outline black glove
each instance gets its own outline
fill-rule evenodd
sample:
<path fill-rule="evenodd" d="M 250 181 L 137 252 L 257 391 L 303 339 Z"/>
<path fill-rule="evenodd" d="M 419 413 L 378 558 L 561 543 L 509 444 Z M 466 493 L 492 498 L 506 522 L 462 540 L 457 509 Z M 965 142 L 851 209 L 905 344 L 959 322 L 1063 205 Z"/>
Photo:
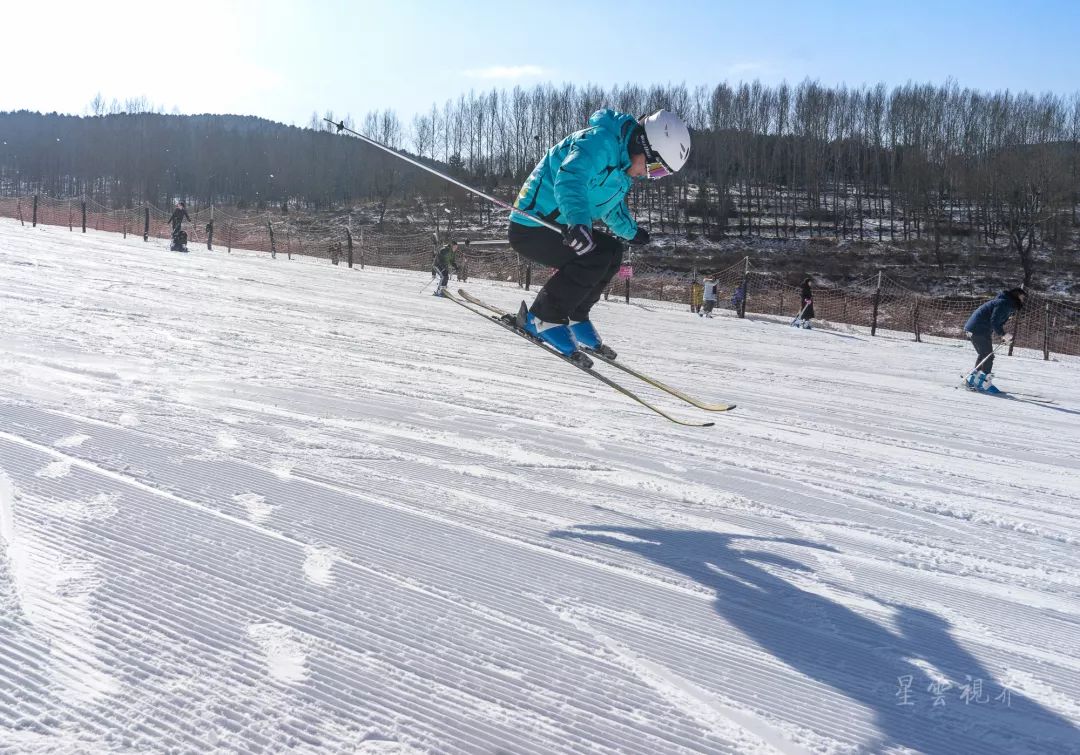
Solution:
<path fill-rule="evenodd" d="M 595 242 L 593 239 L 591 227 L 583 224 L 578 224 L 569 227 L 563 231 L 563 243 L 579 255 L 583 255 L 595 248 Z"/>
<path fill-rule="evenodd" d="M 650 234 L 646 230 L 639 228 L 633 238 L 628 242 L 633 245 L 647 245 L 650 241 Z"/>

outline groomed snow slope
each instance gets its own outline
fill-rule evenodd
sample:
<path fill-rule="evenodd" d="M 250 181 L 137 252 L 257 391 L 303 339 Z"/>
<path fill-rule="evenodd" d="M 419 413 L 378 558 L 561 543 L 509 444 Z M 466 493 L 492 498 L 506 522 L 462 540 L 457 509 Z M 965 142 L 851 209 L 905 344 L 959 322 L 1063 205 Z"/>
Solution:
<path fill-rule="evenodd" d="M 197 249 L 182 256 L 136 239 L 0 221 L 0 747 L 3 753 L 171 752 L 562 753 L 820 752 L 1043 753 L 1080 751 L 1080 365 L 1014 357 L 1000 360 L 998 384 L 1055 398 L 1055 404 L 978 396 L 952 387 L 974 356 L 968 344 L 929 345 L 852 333 L 794 330 L 781 324 L 601 302 L 594 318 L 625 361 L 709 400 L 738 402 L 712 429 L 678 428 L 457 305 L 422 293 L 423 274 Z M 511 284 L 476 281 L 468 290 L 503 307 L 514 306 L 523 293 Z M 627 384 L 684 417 L 707 417 L 627 378 Z"/>

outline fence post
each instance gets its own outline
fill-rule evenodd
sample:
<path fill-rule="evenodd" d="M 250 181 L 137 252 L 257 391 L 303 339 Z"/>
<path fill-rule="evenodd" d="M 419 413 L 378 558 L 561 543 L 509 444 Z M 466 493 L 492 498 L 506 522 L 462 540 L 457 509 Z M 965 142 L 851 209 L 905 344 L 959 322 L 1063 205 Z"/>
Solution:
<path fill-rule="evenodd" d="M 877 326 L 881 293 L 882 272 L 880 270 L 878 274 L 877 286 L 875 292 L 873 304 L 873 311 L 871 331 L 871 336 L 875 336 Z"/>
<path fill-rule="evenodd" d="M 920 324 L 919 320 L 920 312 L 920 297 L 916 294 L 913 310 L 913 328 L 916 342 L 921 342 Z"/>
<path fill-rule="evenodd" d="M 748 284 L 749 266 L 749 256 L 747 255 L 744 259 L 744 273 L 742 281 L 742 288 L 743 294 L 739 309 L 737 314 L 740 319 L 745 318 L 746 308 L 749 296 Z"/>
<path fill-rule="evenodd" d="M 86 203 L 85 199 L 81 201 L 82 219 L 82 233 L 86 233 L 87 222 L 86 207 Z"/>
<path fill-rule="evenodd" d="M 631 280 L 629 276 L 625 280 L 625 300 L 626 304 L 630 304 L 631 290 Z"/>
<path fill-rule="evenodd" d="M 267 222 L 269 233 L 271 252 L 272 259 L 276 259 L 276 247 L 273 226 L 272 228 L 272 223 L 268 218 Z"/>
<path fill-rule="evenodd" d="M 530 290 L 531 280 L 531 264 L 527 264 L 525 271 L 525 290 L 528 291 Z"/>
<path fill-rule="evenodd" d="M 1049 302 L 1046 302 L 1044 308 L 1044 334 L 1043 345 L 1044 361 L 1049 361 L 1049 351 L 1050 335 L 1049 322 L 1050 318 L 1049 314 L 1050 310 L 1050 306 Z"/>
<path fill-rule="evenodd" d="M 68 204 L 69 214 L 69 232 L 73 232 L 73 215 L 71 202 L 69 200 Z"/>
<path fill-rule="evenodd" d="M 354 263 L 353 250 L 353 241 L 351 232 L 347 227 L 346 231 L 347 245 L 347 264 L 350 269 L 353 268 Z"/>
<path fill-rule="evenodd" d="M 144 205 L 144 235 L 143 233 L 144 242 L 148 242 L 149 236 L 150 217 L 150 213 L 148 205 Z"/>
<path fill-rule="evenodd" d="M 1012 357 L 1016 341 L 1020 333 L 1020 325 L 1023 314 L 1023 310 L 1017 311 L 1017 315 L 1013 325 L 1013 337 L 1009 344 L 1007 355 Z"/>
<path fill-rule="evenodd" d="M 17 206 L 18 214 L 21 226 L 25 226 L 24 218 L 23 217 L 21 199 L 17 200 Z"/>
<path fill-rule="evenodd" d="M 32 227 L 36 227 L 37 223 L 38 199 L 38 195 L 34 193 L 33 197 L 32 220 Z"/>
<path fill-rule="evenodd" d="M 207 249 L 212 251 L 214 223 L 214 206 L 211 201 L 210 210 L 210 219 L 206 227 L 207 235 Z"/>

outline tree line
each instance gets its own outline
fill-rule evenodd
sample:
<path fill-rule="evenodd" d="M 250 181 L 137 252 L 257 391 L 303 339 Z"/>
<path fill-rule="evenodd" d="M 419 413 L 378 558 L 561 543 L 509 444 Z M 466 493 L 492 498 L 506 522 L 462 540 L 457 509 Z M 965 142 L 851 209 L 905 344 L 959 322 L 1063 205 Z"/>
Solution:
<path fill-rule="evenodd" d="M 346 124 L 379 141 L 434 163 L 484 190 L 510 196 L 546 149 L 567 134 L 584 126 L 591 112 L 604 105 L 640 115 L 665 107 L 683 115 L 695 134 L 690 163 L 675 179 L 637 187 L 630 198 L 635 210 L 661 232 L 715 238 L 733 234 L 780 237 L 824 235 L 856 239 L 929 239 L 939 256 L 944 242 L 963 237 L 988 245 L 1010 244 L 1030 280 L 1039 244 L 1063 245 L 1080 219 L 1080 95 L 986 92 L 945 85 L 830 87 L 808 80 L 798 84 L 722 83 L 712 87 L 551 85 L 463 94 L 404 122 L 392 109 L 372 112 Z M 140 102 L 106 105 L 99 95 L 86 117 L 20 112 L 0 114 L 0 191 L 89 197 L 114 207 L 186 197 L 225 203 L 322 208 L 357 202 L 416 202 L 433 214 L 439 202 L 464 202 L 460 192 L 374 148 L 333 134 L 334 113 L 314 114 L 306 127 L 287 126 L 255 117 L 163 114 Z"/>

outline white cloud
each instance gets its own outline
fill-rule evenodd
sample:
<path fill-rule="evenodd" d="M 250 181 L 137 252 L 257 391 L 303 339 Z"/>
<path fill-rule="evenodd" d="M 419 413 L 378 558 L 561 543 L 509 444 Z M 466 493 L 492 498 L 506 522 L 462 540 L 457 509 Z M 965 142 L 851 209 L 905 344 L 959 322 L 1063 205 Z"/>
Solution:
<path fill-rule="evenodd" d="M 547 74 L 546 69 L 536 65 L 519 65 L 517 66 L 491 66 L 486 68 L 465 70 L 464 74 L 469 77 L 487 79 L 516 79 L 530 77 L 540 77 Z"/>

